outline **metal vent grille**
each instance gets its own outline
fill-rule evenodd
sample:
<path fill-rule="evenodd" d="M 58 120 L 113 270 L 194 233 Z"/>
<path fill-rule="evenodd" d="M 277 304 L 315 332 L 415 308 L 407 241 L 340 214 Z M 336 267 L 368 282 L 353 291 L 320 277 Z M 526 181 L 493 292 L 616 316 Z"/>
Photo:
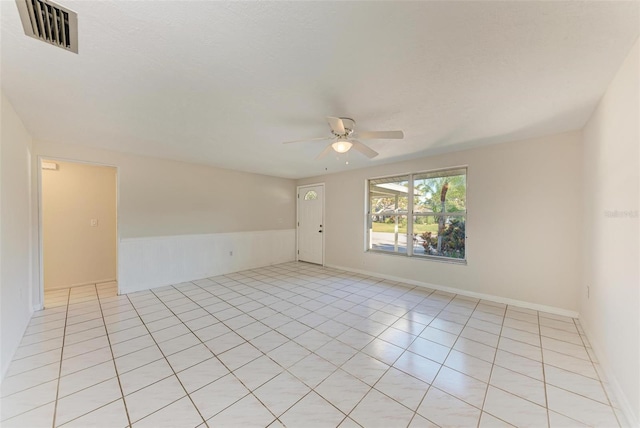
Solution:
<path fill-rule="evenodd" d="M 25 33 L 27 35 L 72 52 L 78 53 L 78 45 L 77 14 L 72 11 L 47 0 L 16 0 Z"/>

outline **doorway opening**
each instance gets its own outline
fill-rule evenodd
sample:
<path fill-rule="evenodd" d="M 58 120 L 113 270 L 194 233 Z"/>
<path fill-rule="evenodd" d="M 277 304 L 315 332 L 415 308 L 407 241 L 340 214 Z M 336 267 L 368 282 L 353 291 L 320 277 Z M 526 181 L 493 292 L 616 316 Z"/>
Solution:
<path fill-rule="evenodd" d="M 39 160 L 39 175 L 40 203 L 39 208 L 40 232 L 40 270 L 41 304 L 45 307 L 66 305 L 70 300 L 77 301 L 89 300 L 104 296 L 117 294 L 117 235 L 117 168 L 112 166 L 42 157 Z"/>
<path fill-rule="evenodd" d="M 297 260 L 322 265 L 324 264 L 324 183 L 297 187 Z"/>

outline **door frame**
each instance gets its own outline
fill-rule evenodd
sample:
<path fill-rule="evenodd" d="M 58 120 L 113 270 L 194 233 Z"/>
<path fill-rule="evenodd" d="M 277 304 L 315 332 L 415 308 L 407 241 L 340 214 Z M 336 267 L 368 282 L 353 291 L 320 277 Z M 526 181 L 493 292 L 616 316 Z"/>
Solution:
<path fill-rule="evenodd" d="M 323 224 L 322 231 L 323 229 L 322 238 L 322 261 L 321 265 L 325 267 L 325 244 L 326 226 L 325 211 L 326 189 L 325 182 L 315 183 L 310 184 L 300 185 L 296 187 L 296 255 L 296 261 L 299 261 L 299 232 L 300 234 L 299 217 L 300 193 L 301 189 L 308 187 L 315 187 L 319 186 L 322 187 L 322 220 Z"/>
<path fill-rule="evenodd" d="M 119 198 L 120 194 L 119 189 L 120 181 L 118 165 L 97 162 L 42 155 L 38 155 L 36 160 L 37 172 L 37 181 L 38 239 L 38 279 L 39 299 L 38 310 L 44 309 L 44 246 L 43 239 L 44 235 L 43 220 L 43 203 L 42 180 L 42 161 L 47 160 L 62 162 L 73 163 L 104 167 L 113 167 L 116 171 L 116 198 L 115 202 L 116 206 L 116 279 L 118 286 L 118 295 L 120 295 L 119 267 L 120 261 L 120 256 L 119 245 L 120 241 L 119 212 L 120 207 Z"/>

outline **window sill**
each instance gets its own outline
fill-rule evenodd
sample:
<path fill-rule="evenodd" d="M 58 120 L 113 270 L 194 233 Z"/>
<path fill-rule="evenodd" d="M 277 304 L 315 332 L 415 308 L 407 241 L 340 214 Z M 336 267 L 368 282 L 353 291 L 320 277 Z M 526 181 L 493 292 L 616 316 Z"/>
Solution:
<path fill-rule="evenodd" d="M 387 255 L 397 257 L 403 257 L 408 259 L 429 261 L 433 261 L 441 263 L 453 264 L 458 265 L 467 265 L 467 259 L 457 259 L 453 258 L 443 257 L 424 255 L 417 255 L 409 256 L 405 253 L 397 253 L 370 249 L 365 251 L 365 253 L 368 253 L 380 255 Z"/>

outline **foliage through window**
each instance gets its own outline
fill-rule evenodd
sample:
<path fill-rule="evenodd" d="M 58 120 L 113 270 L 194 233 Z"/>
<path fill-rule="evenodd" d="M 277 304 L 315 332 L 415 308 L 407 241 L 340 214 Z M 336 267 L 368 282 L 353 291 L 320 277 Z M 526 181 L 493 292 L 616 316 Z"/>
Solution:
<path fill-rule="evenodd" d="M 305 193 L 304 200 L 316 200 L 317 198 L 317 194 L 315 191 L 311 190 Z"/>
<path fill-rule="evenodd" d="M 431 257 L 461 260 L 466 260 L 465 246 L 466 204 L 466 167 L 444 170 L 373 179 L 368 180 L 368 250 L 404 254 L 408 256 Z"/>

